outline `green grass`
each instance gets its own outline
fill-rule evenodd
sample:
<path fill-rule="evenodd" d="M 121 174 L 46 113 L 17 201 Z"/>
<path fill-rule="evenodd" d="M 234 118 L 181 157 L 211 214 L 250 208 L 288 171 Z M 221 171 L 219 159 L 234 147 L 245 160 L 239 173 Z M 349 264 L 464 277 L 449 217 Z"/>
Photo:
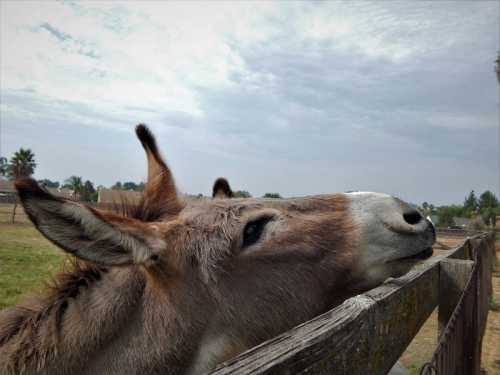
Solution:
<path fill-rule="evenodd" d="M 490 310 L 498 312 L 500 311 L 500 303 L 496 302 L 492 295 L 490 302 Z"/>
<path fill-rule="evenodd" d="M 406 368 L 409 374 L 410 375 L 419 375 L 422 367 L 426 362 L 421 362 L 423 363 L 414 363 L 410 365 Z"/>
<path fill-rule="evenodd" d="M 63 252 L 48 241 L 30 224 L 10 224 L 0 223 L 0 309 L 1 309 L 19 302 L 23 295 L 31 292 L 36 293 L 40 291 L 46 281 L 60 269 L 61 262 L 64 257 Z"/>

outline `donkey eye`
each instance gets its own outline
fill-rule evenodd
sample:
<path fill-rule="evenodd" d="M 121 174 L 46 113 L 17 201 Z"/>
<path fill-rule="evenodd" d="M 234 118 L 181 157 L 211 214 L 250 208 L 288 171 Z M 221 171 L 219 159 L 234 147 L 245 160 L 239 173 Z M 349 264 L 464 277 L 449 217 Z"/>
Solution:
<path fill-rule="evenodd" d="M 272 218 L 267 216 L 263 217 L 251 221 L 246 224 L 243 235 L 243 247 L 247 247 L 257 242 L 260 238 L 263 232 L 266 225 Z"/>

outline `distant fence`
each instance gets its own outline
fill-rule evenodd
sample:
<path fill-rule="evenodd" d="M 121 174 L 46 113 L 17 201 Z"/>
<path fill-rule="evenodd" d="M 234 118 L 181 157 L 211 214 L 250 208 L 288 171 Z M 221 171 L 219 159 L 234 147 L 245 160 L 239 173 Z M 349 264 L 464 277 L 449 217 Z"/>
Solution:
<path fill-rule="evenodd" d="M 394 365 L 434 309 L 438 305 L 439 343 L 431 361 L 422 368 L 422 374 L 462 374 L 479 375 L 481 346 L 491 293 L 491 271 L 495 256 L 493 234 L 483 234 L 469 239 L 459 246 L 431 259 L 399 279 L 395 279 L 365 293 L 349 299 L 334 309 L 288 331 L 218 366 L 211 375 L 234 374 L 386 374 Z"/>
<path fill-rule="evenodd" d="M 437 228 L 437 232 L 442 235 L 452 237 L 464 237 L 476 235 L 479 231 L 471 231 L 463 229 L 455 229 Z"/>
<path fill-rule="evenodd" d="M 0 201 L 0 222 L 7 223 L 31 223 L 21 204 L 16 200 L 12 198 L 8 199 L 4 199 L 4 202 Z M 123 205 L 116 203 L 103 203 L 85 202 L 81 202 L 92 207 L 105 210 L 121 212 L 131 211 L 136 206 L 132 205 Z"/>
<path fill-rule="evenodd" d="M 22 206 L 19 204 L 16 205 L 14 202 L 8 202 L 6 203 L 0 202 L 0 222 L 7 223 L 28 223 L 30 222 L 28 217 L 24 211 Z"/>

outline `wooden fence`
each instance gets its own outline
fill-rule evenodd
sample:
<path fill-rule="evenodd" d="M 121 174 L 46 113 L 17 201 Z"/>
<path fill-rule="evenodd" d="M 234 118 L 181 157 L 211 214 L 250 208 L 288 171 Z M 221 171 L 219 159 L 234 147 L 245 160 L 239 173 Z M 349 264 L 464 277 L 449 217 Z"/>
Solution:
<path fill-rule="evenodd" d="M 25 212 L 22 205 L 15 199 L 15 196 L 12 196 L 12 198 L 6 199 L 2 202 L 0 200 L 0 223 L 31 223 L 28 216 Z M 127 206 L 122 206 L 118 204 L 110 203 L 105 203 L 83 202 L 90 206 L 105 210 L 115 211 L 120 212 L 133 209 L 135 206 L 131 205 Z"/>
<path fill-rule="evenodd" d="M 439 305 L 439 345 L 431 361 L 421 371 L 426 374 L 462 374 L 479 375 L 481 346 L 491 294 L 491 272 L 495 256 L 493 234 L 483 234 L 468 239 L 459 246 L 432 258 L 419 267 L 400 278 L 395 279 L 365 293 L 349 299 L 334 309 L 294 328 L 220 365 L 213 371 L 211 375 L 234 374 L 386 374 L 394 365 L 434 309 Z M 465 299 L 468 294 L 473 296 L 473 300 Z M 457 325 L 458 318 L 463 322 Z"/>
<path fill-rule="evenodd" d="M 478 233 L 478 231 L 474 231 L 463 229 L 453 229 L 441 228 L 437 228 L 437 232 L 442 235 L 444 236 L 451 237 L 458 237 L 462 238 L 463 237 L 472 236 Z"/>

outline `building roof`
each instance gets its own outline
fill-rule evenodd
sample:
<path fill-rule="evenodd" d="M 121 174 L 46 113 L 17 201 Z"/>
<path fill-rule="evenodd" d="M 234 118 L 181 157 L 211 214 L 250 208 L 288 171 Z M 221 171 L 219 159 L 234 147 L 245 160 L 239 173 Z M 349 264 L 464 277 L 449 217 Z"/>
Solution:
<path fill-rule="evenodd" d="M 467 226 L 470 222 L 470 220 L 469 218 L 457 217 L 453 217 L 453 221 L 456 226 L 460 226 L 463 227 Z"/>
<path fill-rule="evenodd" d="M 55 196 L 68 199 L 78 200 L 80 195 L 75 194 L 73 190 L 66 188 L 50 188 L 44 187 L 48 192 Z M 7 194 L 17 193 L 13 181 L 5 180 L 0 180 L 0 193 L 9 193 Z"/>
<path fill-rule="evenodd" d="M 67 188 L 49 188 L 45 187 L 46 190 L 53 195 L 58 197 L 75 200 L 79 200 L 79 194 L 75 193 L 75 191 L 71 189 Z"/>

